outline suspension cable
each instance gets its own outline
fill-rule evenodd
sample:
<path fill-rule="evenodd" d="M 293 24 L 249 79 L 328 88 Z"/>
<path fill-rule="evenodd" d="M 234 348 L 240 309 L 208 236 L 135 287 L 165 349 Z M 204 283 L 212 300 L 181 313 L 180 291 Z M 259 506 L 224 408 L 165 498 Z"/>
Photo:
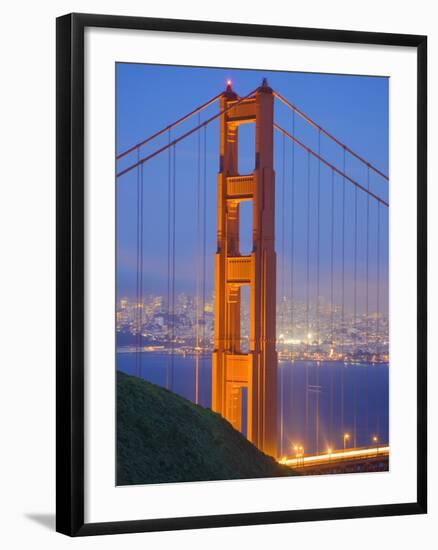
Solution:
<path fill-rule="evenodd" d="M 298 114 L 303 119 L 321 132 L 327 137 L 346 150 L 350 154 L 366 165 L 386 180 L 389 181 L 389 177 L 366 160 L 343 143 L 319 125 L 303 112 L 274 90 L 273 95 L 288 107 Z"/>
<path fill-rule="evenodd" d="M 379 202 L 388 207 L 389 205 L 386 201 L 377 195 L 368 190 L 362 185 L 352 178 L 340 170 L 335 166 L 325 159 L 321 157 L 311 149 L 295 137 L 291 135 L 285 130 L 277 124 L 275 122 L 273 125 L 275 129 L 284 134 L 288 139 L 292 140 L 314 157 L 318 160 L 326 165 L 342 176 L 364 192 L 367 193 Z"/>
<path fill-rule="evenodd" d="M 166 150 L 170 147 L 174 146 L 191 135 L 195 132 L 206 126 L 244 101 L 252 96 L 260 88 L 257 88 L 245 96 L 240 98 L 223 109 L 200 124 L 191 129 L 172 141 L 172 142 L 156 150 L 152 153 L 142 158 L 135 163 L 122 170 L 116 174 L 117 178 L 122 176 L 134 169 L 140 164 L 143 164 Z"/>
<path fill-rule="evenodd" d="M 222 93 L 221 93 L 216 96 L 180 118 L 167 126 L 163 128 L 147 138 L 136 144 L 130 147 L 116 156 L 116 161 L 124 157 L 136 149 L 140 148 L 161 135 L 169 131 L 182 123 L 194 115 L 199 113 L 211 105 L 215 102 L 221 97 Z"/>

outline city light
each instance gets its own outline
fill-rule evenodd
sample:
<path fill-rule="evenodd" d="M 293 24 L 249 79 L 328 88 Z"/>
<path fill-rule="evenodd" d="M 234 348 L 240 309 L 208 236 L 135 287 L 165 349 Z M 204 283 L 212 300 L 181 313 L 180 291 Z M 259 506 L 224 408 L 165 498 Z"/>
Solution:
<path fill-rule="evenodd" d="M 277 351 L 280 360 L 344 361 L 345 363 L 360 361 L 376 364 L 388 361 L 388 317 L 372 313 L 358 321 L 355 333 L 348 335 L 342 329 L 339 317 L 339 308 L 336 304 L 331 308 L 321 309 L 319 321 L 320 332 L 318 337 L 310 331 L 306 332 L 303 328 L 307 323 L 305 302 L 296 301 L 293 306 L 294 323 L 288 321 L 292 305 L 287 298 L 283 305 L 286 313 L 285 320 L 277 334 Z M 142 301 L 132 300 L 127 297 L 120 297 L 116 313 L 117 332 L 129 335 L 143 334 L 146 346 L 163 346 L 170 349 L 169 342 L 174 341 L 173 351 L 177 353 L 194 354 L 201 348 L 206 353 L 213 351 L 214 339 L 214 295 L 210 294 L 201 308 L 202 314 L 197 313 L 196 296 L 181 292 L 175 296 L 174 312 L 173 314 L 165 296 L 150 294 L 145 295 Z M 248 322 L 249 307 L 241 317 L 241 341 L 249 341 Z M 378 337 L 368 340 L 368 349 L 364 352 L 362 343 L 366 338 L 366 334 L 376 328 L 377 319 L 379 323 Z M 351 320 L 346 316 L 344 326 L 352 326 Z M 308 324 L 313 325 L 315 320 L 311 314 Z M 201 340 L 196 341 L 196 330 L 201 334 Z M 334 318 L 334 328 L 332 332 L 332 314 Z"/>

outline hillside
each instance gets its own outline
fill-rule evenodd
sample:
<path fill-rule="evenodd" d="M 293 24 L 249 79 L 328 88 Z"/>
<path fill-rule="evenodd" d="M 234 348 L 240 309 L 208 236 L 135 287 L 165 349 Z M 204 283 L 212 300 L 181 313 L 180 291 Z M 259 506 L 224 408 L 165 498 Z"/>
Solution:
<path fill-rule="evenodd" d="M 294 475 L 294 472 L 261 452 L 219 415 L 160 387 L 140 379 L 117 372 L 117 485 L 213 480 L 270 477 Z"/>

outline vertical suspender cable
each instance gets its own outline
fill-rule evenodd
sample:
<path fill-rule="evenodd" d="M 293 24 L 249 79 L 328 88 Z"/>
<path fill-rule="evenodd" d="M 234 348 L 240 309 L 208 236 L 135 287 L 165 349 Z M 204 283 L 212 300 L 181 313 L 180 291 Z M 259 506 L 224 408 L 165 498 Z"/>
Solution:
<path fill-rule="evenodd" d="M 142 377 L 142 364 L 143 356 L 142 358 L 143 340 L 143 312 L 144 308 L 143 289 L 143 277 L 144 267 L 143 260 L 144 252 L 143 254 L 144 220 L 144 202 L 143 198 L 144 194 L 144 165 L 140 165 L 140 208 L 139 212 L 140 216 L 139 241 L 139 293 L 140 302 L 139 319 L 139 341 L 140 345 L 139 362 L 139 376 Z"/>
<path fill-rule="evenodd" d="M 381 217 L 380 208 L 380 203 L 377 203 L 377 275 L 377 285 L 376 307 L 377 311 L 376 328 L 376 351 L 377 361 L 380 362 L 380 230 Z M 376 403 L 377 417 L 377 421 L 376 436 L 380 438 L 380 415 L 379 402 Z"/>
<path fill-rule="evenodd" d="M 354 355 L 358 354 L 357 353 L 357 252 L 358 230 L 358 198 L 357 187 L 355 187 L 354 194 L 354 259 L 354 303 L 353 309 L 354 311 L 353 315 L 354 317 L 353 321 L 354 331 Z"/>
<path fill-rule="evenodd" d="M 321 173 L 321 163 L 318 161 L 317 190 L 317 241 L 316 252 L 317 256 L 316 291 L 316 330 L 317 334 L 316 339 L 318 347 L 317 349 L 318 359 L 316 366 L 316 386 L 315 417 L 315 425 L 316 453 L 319 454 L 319 397 L 320 393 L 319 382 L 319 368 L 320 364 L 319 360 L 320 338 L 320 256 L 320 215 Z M 318 156 L 321 157 L 321 133 L 319 129 L 318 134 Z"/>
<path fill-rule="evenodd" d="M 171 344 L 171 288 L 170 284 L 171 276 L 171 213 L 172 207 L 171 184 L 172 180 L 171 171 L 171 159 L 172 151 L 170 147 L 168 149 L 168 175 L 167 198 L 167 273 L 167 341 Z M 170 366 L 171 358 L 169 353 L 167 357 L 166 376 L 166 388 L 170 390 Z M 169 129 L 168 136 L 168 143 L 171 143 L 171 132 Z"/>
<path fill-rule="evenodd" d="M 309 345 L 310 327 L 309 311 L 310 289 L 310 184 L 311 180 L 310 175 L 310 155 L 308 152 L 307 157 L 307 203 L 306 207 L 307 213 L 306 246 L 306 323 L 307 333 L 306 337 L 307 345 L 307 355 L 309 356 L 310 349 Z"/>
<path fill-rule="evenodd" d="M 353 360 L 357 353 L 357 271 L 357 259 L 358 237 L 358 190 L 355 186 L 354 195 L 354 315 L 353 323 L 354 329 L 354 347 Z M 356 401 L 354 398 L 353 409 L 353 433 L 354 441 L 356 441 L 356 410 L 357 406 Z M 353 384 L 355 384 L 355 377 L 353 374 Z M 356 391 L 354 388 L 354 393 Z"/>
<path fill-rule="evenodd" d="M 195 262 L 196 268 L 196 284 L 195 311 L 195 332 L 196 336 L 195 353 L 195 403 L 198 404 L 199 398 L 199 354 L 200 342 L 199 337 L 200 309 L 200 300 L 201 268 L 200 264 L 201 260 L 201 204 L 201 132 L 197 131 L 197 180 L 196 189 L 197 205 L 196 228 L 196 258 Z M 201 117 L 199 112 L 198 115 L 198 126 L 201 122 Z"/>
<path fill-rule="evenodd" d="M 321 163 L 318 161 L 317 189 L 317 233 L 316 254 L 317 258 L 316 279 L 316 339 L 318 343 L 318 348 L 319 350 L 320 330 L 320 304 L 319 302 L 320 296 L 319 297 L 320 292 L 320 205 L 321 183 L 320 184 L 321 176 Z M 318 135 L 318 156 L 321 156 L 321 133 L 319 130 Z"/>
<path fill-rule="evenodd" d="M 342 275 L 341 280 L 342 288 L 341 323 L 342 345 L 341 343 L 343 360 L 341 361 L 345 362 L 345 175 L 342 178 Z M 344 424 L 344 362 L 341 366 L 341 420 L 342 440 L 345 427 Z M 346 166 L 346 150 L 344 146 L 343 153 L 343 174 L 345 174 Z"/>
<path fill-rule="evenodd" d="M 292 159 L 291 182 L 291 251 L 290 249 L 291 259 L 290 284 L 291 303 L 290 306 L 290 315 L 291 337 L 293 340 L 294 336 L 294 267 L 295 239 L 295 167 L 295 142 L 292 141 Z M 295 111 L 293 111 L 292 118 L 292 136 L 295 136 Z"/>
<path fill-rule="evenodd" d="M 280 366 L 280 456 L 283 457 L 284 453 L 284 368 Z"/>
<path fill-rule="evenodd" d="M 366 345 L 367 355 L 369 355 L 369 234 L 370 202 L 370 198 L 367 194 L 366 217 Z M 370 170 L 368 166 L 367 171 L 367 189 L 370 190 Z"/>
<path fill-rule="evenodd" d="M 307 231 L 306 236 L 307 256 L 306 279 L 306 322 L 307 332 L 306 336 L 307 348 L 307 358 L 309 355 L 309 339 L 310 334 L 309 332 L 310 328 L 309 321 L 309 292 L 310 270 L 310 154 L 307 152 Z M 305 423 L 306 429 L 306 442 L 308 437 L 309 417 L 309 406 L 308 383 L 308 364 L 306 364 L 305 370 L 306 374 L 305 391 L 305 404 L 306 410 L 305 415 L 306 419 Z"/>
<path fill-rule="evenodd" d="M 176 144 L 173 147 L 173 163 L 172 186 L 173 209 L 172 214 L 172 262 L 171 285 L 172 293 L 171 291 L 172 301 L 172 342 L 171 365 L 170 388 L 173 392 L 174 386 L 174 370 L 175 366 L 174 362 L 175 348 L 175 319 L 176 315 L 175 308 L 175 258 L 176 230 Z"/>
<path fill-rule="evenodd" d="M 353 422 L 353 441 L 354 443 L 353 445 L 356 449 L 357 445 L 357 381 L 355 376 L 353 375 L 352 379 L 353 387 L 353 401 L 354 405 Z"/>
<path fill-rule="evenodd" d="M 281 332 L 283 336 L 283 343 L 285 336 L 285 137 L 283 134 L 282 147 L 282 188 L 281 223 L 281 301 Z M 283 456 L 284 444 L 284 364 L 280 366 L 280 450 L 281 456 Z M 284 342 L 282 346 L 284 352 Z"/>
<path fill-rule="evenodd" d="M 369 313 L 369 308 L 368 304 L 369 298 L 369 201 L 370 197 L 367 193 L 366 201 L 367 199 L 366 210 L 366 349 L 367 353 L 366 370 L 366 383 L 365 387 L 366 393 L 366 436 L 369 437 L 369 362 L 369 323 L 368 317 Z M 367 189 L 370 190 L 370 169 L 368 165 L 367 170 Z"/>
<path fill-rule="evenodd" d="M 330 331 L 331 351 L 332 349 L 331 355 L 333 355 L 334 339 L 334 271 L 334 218 L 335 220 L 334 211 L 334 194 L 335 174 L 333 170 L 331 172 L 331 221 L 330 238 L 331 242 L 330 255 L 330 319 Z"/>
<path fill-rule="evenodd" d="M 281 238 L 282 242 L 281 257 L 281 311 L 281 331 L 284 336 L 285 324 L 285 140 L 285 136 L 283 133 L 282 150 L 282 186 L 281 225 Z"/>
<path fill-rule="evenodd" d="M 140 255 L 139 251 L 140 247 L 140 166 L 138 166 L 136 172 L 136 297 L 135 320 L 135 343 L 136 341 L 135 350 L 135 375 L 139 377 L 139 365 L 140 343 L 140 322 L 139 318 L 140 298 L 139 285 L 140 265 Z M 140 151 L 137 147 L 137 157 L 140 158 Z"/>
<path fill-rule="evenodd" d="M 203 133 L 203 250 L 202 255 L 203 259 L 202 272 L 203 272 L 202 279 L 202 336 L 203 347 L 206 345 L 205 340 L 206 336 L 205 332 L 206 326 L 205 308 L 206 304 L 206 252 L 207 234 L 206 230 L 207 214 L 207 162 L 206 157 L 207 139 L 207 126 L 204 126 Z"/>
<path fill-rule="evenodd" d="M 367 369 L 365 385 L 366 415 L 367 437 L 369 437 L 369 383 L 370 385 L 369 376 L 369 349 L 368 334 L 369 322 L 368 318 L 369 312 L 368 302 L 369 296 L 369 278 L 370 234 L 370 196 L 367 194 L 367 208 L 366 215 L 367 213 L 366 224 L 366 276 L 365 274 L 366 282 L 366 290 L 365 294 L 366 304 L 366 335 L 367 363 Z M 370 190 L 370 168 L 368 164 L 367 169 L 367 189 Z"/>
<path fill-rule="evenodd" d="M 377 311 L 376 330 L 376 351 L 378 360 L 380 361 L 380 225 L 381 221 L 380 208 L 380 203 L 377 203 L 377 286 L 376 307 Z"/>
<path fill-rule="evenodd" d="M 292 155 L 291 178 L 291 242 L 290 255 L 291 259 L 290 278 L 290 321 L 291 339 L 294 340 L 294 260 L 294 255 L 295 237 L 294 233 L 295 225 L 295 143 L 292 141 Z M 292 356 L 292 365 L 290 369 L 289 382 L 290 387 L 289 392 L 290 406 L 289 410 L 292 411 L 292 415 L 294 415 L 294 410 L 295 402 L 293 394 L 294 390 L 294 372 L 293 353 Z M 295 136 L 295 112 L 292 113 L 292 135 Z"/>
<path fill-rule="evenodd" d="M 334 218 L 335 220 L 334 211 L 334 192 L 335 174 L 333 170 L 331 172 L 331 240 L 330 263 L 330 319 L 330 343 L 331 349 L 330 354 L 333 360 L 334 348 Z M 330 368 L 330 387 L 329 410 L 330 408 L 329 432 L 330 446 L 332 445 L 333 437 L 333 366 L 331 363 Z"/>

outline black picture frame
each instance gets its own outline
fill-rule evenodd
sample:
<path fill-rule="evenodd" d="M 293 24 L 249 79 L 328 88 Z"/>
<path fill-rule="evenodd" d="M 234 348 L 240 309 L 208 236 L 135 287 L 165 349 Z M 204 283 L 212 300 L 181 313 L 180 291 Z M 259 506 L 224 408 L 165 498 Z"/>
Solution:
<path fill-rule="evenodd" d="M 415 514 L 422 514 L 427 512 L 427 416 L 426 412 L 427 390 L 427 207 L 427 40 L 425 36 L 212 22 L 73 13 L 57 18 L 57 100 L 56 104 L 57 126 L 56 175 L 57 181 L 57 355 L 56 390 L 57 394 L 56 451 L 57 470 L 56 527 L 58 532 L 71 536 L 78 536 L 265 524 Z M 417 287 L 418 312 L 417 317 L 417 496 L 415 503 L 394 504 L 207 516 L 168 518 L 100 523 L 84 523 L 84 239 L 84 31 L 86 27 L 98 27 L 269 38 L 411 47 L 417 50 L 417 194 L 418 198 Z"/>

